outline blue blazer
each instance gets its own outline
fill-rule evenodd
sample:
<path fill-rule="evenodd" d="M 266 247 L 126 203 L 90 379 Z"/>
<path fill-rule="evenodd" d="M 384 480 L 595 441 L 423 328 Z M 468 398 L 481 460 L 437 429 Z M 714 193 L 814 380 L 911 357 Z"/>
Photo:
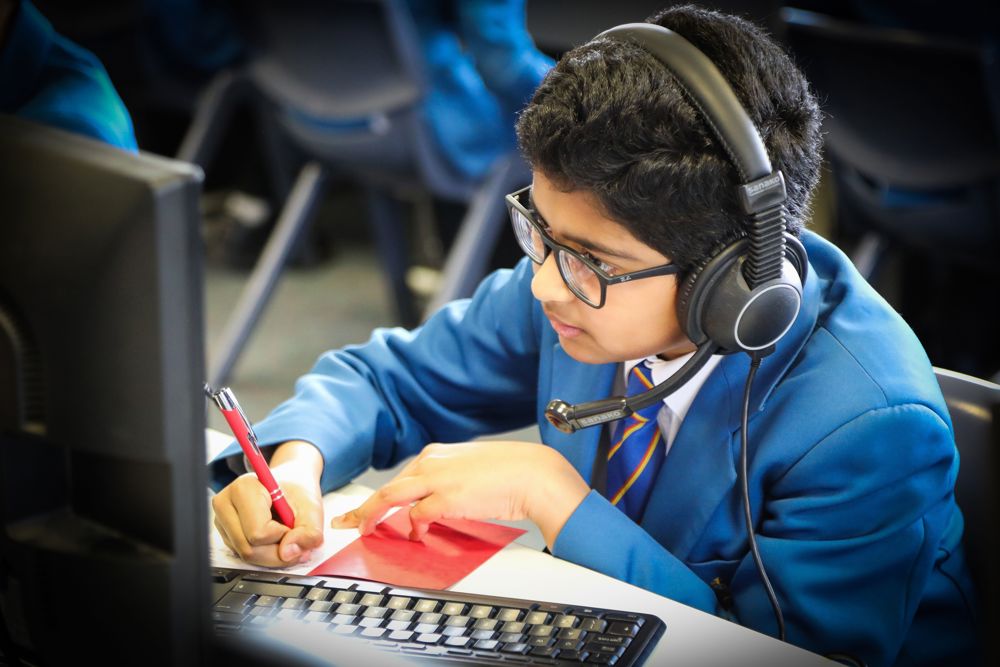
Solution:
<path fill-rule="evenodd" d="M 850 653 L 872 665 L 969 664 L 974 648 L 970 585 L 961 544 L 963 520 L 952 496 L 958 461 L 949 417 L 925 352 L 904 322 L 860 277 L 840 250 L 808 231 L 803 235 L 811 266 L 804 290 L 804 308 L 776 351 L 764 360 L 752 388 L 748 440 L 750 502 L 760 551 L 783 611 L 790 642 L 820 653 Z M 557 449 L 589 480 L 599 445 L 600 428 L 564 435 L 545 422 L 542 411 L 553 397 L 576 403 L 609 396 L 619 364 L 587 365 L 568 357 L 530 292 L 531 265 L 523 260 L 516 268 L 488 276 L 472 299 L 448 304 L 417 331 L 377 330 L 367 344 L 327 353 L 297 383 L 295 397 L 280 406 L 257 428 L 262 445 L 298 438 L 315 443 L 324 454 L 323 489 L 337 488 L 370 467 L 388 467 L 432 442 L 455 442 L 538 422 L 544 444 Z M 555 555 L 774 636 L 777 624 L 749 552 L 737 479 L 742 392 L 750 361 L 746 354 L 725 357 L 699 391 L 666 458 L 641 521 L 635 524 L 597 492 L 591 492 L 567 522 L 553 546 Z M 217 461 L 216 483 L 226 483 L 233 473 Z"/>

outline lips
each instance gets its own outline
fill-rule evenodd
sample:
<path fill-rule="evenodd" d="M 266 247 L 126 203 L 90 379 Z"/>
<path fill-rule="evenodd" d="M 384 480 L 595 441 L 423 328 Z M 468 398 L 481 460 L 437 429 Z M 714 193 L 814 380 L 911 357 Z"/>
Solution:
<path fill-rule="evenodd" d="M 584 331 L 580 328 L 572 326 L 562 321 L 546 311 L 545 313 L 555 331 L 560 337 L 567 338 L 572 338 L 580 334 Z"/>

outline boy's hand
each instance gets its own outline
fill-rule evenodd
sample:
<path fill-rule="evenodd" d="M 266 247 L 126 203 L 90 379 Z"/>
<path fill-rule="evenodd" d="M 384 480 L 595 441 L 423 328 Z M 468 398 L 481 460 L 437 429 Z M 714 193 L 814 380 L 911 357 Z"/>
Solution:
<path fill-rule="evenodd" d="M 429 445 L 394 478 L 377 491 L 361 506 L 332 520 L 333 528 L 358 527 L 363 536 L 373 532 L 378 521 L 393 507 L 413 504 L 409 511 L 412 525 L 411 539 L 422 539 L 431 522 L 441 519 L 486 519 L 517 520 L 528 518 L 537 524 L 550 549 L 563 525 L 590 490 L 589 486 L 563 456 L 550 447 L 532 443 L 508 441 L 478 441 L 466 443 Z"/>
<path fill-rule="evenodd" d="M 272 518 L 270 495 L 254 474 L 250 473 L 241 476 L 213 497 L 212 502 L 215 515 L 215 525 L 226 545 L 248 563 L 269 567 L 289 567 L 308 560 L 312 550 L 320 546 L 323 540 L 323 516 L 322 497 L 319 481 L 322 470 L 322 457 L 313 445 L 302 442 L 290 442 L 280 446 L 272 457 L 270 467 L 295 516 L 295 527 L 291 529 Z"/>

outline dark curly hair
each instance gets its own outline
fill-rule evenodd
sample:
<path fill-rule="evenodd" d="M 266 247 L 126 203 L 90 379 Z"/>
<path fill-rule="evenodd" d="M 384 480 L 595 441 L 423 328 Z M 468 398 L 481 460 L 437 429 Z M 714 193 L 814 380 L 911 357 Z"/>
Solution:
<path fill-rule="evenodd" d="M 548 74 L 517 121 L 518 144 L 528 162 L 564 191 L 586 190 L 595 195 L 605 214 L 628 229 L 637 239 L 663 253 L 687 272 L 720 244 L 745 233 L 745 219 L 735 195 L 740 176 L 707 123 L 663 64 L 638 46 L 619 40 L 595 39 L 568 52 Z M 757 26 L 741 18 L 686 5 L 667 9 L 647 19 L 683 36 L 710 58 L 729 83 L 762 136 L 774 169 L 781 169 L 786 180 L 789 230 L 797 235 L 807 217 L 812 190 L 817 182 L 821 160 L 820 110 L 805 78 L 786 53 Z"/>

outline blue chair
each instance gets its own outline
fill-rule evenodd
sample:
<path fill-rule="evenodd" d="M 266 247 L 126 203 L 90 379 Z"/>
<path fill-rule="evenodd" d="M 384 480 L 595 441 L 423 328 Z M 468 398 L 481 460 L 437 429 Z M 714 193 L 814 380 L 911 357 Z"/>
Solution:
<path fill-rule="evenodd" d="M 421 103 L 429 88 L 421 52 L 410 10 L 399 0 L 361 0 L 339 1 L 300 0 L 278 3 L 248 3 L 245 12 L 251 54 L 245 67 L 221 73 L 206 89 L 177 157 L 205 167 L 217 148 L 233 110 L 240 105 L 251 104 L 260 119 L 273 181 L 288 194 L 275 226 L 209 362 L 209 382 L 217 386 L 227 379 L 252 329 L 268 301 L 292 249 L 307 227 L 329 177 L 347 177 L 364 187 L 376 244 L 401 324 L 412 327 L 422 319 L 406 281 L 409 262 L 408 236 L 396 193 L 427 193 L 440 199 L 466 204 L 466 212 L 443 264 L 440 287 L 425 312 L 430 312 L 446 301 L 469 295 L 487 270 L 496 241 L 506 222 L 503 195 L 529 179 L 528 168 L 515 152 L 501 157 L 482 181 L 463 177 L 439 153 L 422 117 Z"/>

